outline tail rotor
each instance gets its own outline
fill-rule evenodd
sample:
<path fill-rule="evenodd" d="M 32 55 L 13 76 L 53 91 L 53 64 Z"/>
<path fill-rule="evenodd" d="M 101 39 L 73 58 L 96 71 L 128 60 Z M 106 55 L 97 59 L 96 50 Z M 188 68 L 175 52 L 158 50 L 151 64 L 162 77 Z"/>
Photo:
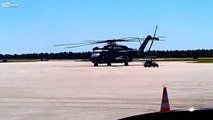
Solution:
<path fill-rule="evenodd" d="M 149 51 L 150 51 L 153 44 L 154 40 L 159 40 L 159 38 L 155 37 L 157 32 L 158 26 L 158 24 L 155 29 L 154 36 L 153 34 L 152 41 L 148 50 Z"/>

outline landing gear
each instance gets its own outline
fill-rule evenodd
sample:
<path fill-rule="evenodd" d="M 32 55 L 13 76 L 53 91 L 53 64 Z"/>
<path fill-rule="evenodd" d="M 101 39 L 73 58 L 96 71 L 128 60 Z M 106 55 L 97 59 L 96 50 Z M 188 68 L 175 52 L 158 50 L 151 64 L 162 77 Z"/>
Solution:
<path fill-rule="evenodd" d="M 124 66 L 128 66 L 128 62 L 126 61 L 124 64 Z"/>
<path fill-rule="evenodd" d="M 108 61 L 107 66 L 111 66 L 111 63 L 109 62 Z"/>
<path fill-rule="evenodd" d="M 94 66 L 98 66 L 98 65 L 97 61 L 95 64 L 94 62 Z"/>

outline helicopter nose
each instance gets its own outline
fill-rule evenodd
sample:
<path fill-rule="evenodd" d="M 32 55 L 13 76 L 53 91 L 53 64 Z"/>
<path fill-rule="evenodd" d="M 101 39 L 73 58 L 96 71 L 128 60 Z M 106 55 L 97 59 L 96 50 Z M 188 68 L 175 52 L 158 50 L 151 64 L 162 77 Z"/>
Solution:
<path fill-rule="evenodd" d="M 98 58 L 100 55 L 100 53 L 93 53 L 91 56 L 90 60 L 94 63 L 97 62 Z"/>

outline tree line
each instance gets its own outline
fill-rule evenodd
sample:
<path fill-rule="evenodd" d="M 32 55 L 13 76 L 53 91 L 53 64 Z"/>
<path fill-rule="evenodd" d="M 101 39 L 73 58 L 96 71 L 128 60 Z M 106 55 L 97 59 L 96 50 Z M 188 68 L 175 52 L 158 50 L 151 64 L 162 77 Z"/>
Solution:
<path fill-rule="evenodd" d="M 58 53 L 38 53 L 20 54 L 0 54 L 0 59 L 89 59 L 92 53 L 93 52 L 62 52 Z M 155 56 L 159 58 L 192 58 L 196 59 L 200 57 L 213 57 L 213 49 L 208 50 L 206 49 L 201 49 L 197 50 L 155 50 L 147 52 L 142 56 L 140 55 L 135 56 L 135 58 L 140 58 L 146 56 Z"/>

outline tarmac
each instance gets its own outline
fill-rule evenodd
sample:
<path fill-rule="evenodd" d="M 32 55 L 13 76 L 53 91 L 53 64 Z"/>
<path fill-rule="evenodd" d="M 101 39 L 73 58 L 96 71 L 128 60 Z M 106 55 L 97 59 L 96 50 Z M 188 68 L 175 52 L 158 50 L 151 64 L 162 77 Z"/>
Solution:
<path fill-rule="evenodd" d="M 112 64 L 112 66 L 101 65 L 95 68 L 91 62 L 78 62 L 67 60 L 65 61 L 54 61 L 32 62 L 0 63 L 0 119 L 3 120 L 114 120 L 134 115 L 160 111 L 163 86 L 167 86 L 168 93 L 171 109 L 189 109 L 190 107 L 201 108 L 206 108 L 213 107 L 213 80 L 212 78 L 213 64 L 209 63 L 197 63 L 175 62 L 159 62 L 159 68 L 144 68 L 141 62 L 133 62 L 129 63 L 129 66 L 123 66 L 123 64 Z"/>

